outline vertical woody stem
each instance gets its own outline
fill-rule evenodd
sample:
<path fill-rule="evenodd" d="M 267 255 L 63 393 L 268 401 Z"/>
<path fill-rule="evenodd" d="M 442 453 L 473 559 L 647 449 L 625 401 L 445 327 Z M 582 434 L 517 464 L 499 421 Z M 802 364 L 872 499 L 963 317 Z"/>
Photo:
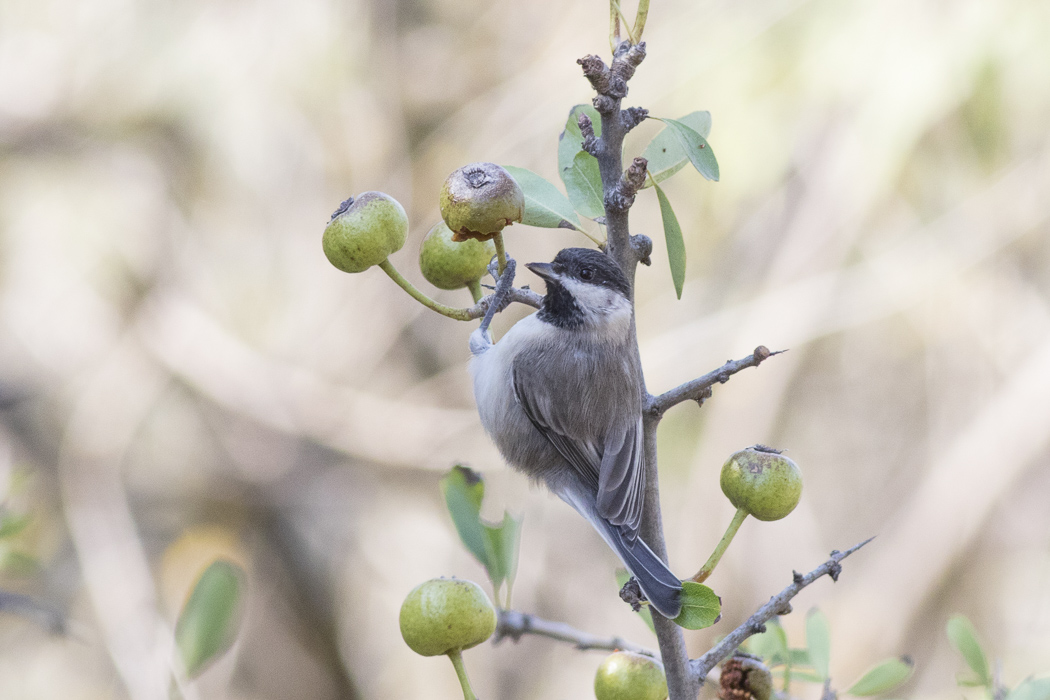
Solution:
<path fill-rule="evenodd" d="M 602 108 L 598 109 L 601 117 L 601 146 L 594 153 L 599 166 L 604 192 L 607 233 L 607 253 L 617 261 L 630 282 L 633 295 L 636 268 L 640 258 L 638 252 L 632 247 L 628 216 L 629 207 L 609 206 L 623 174 L 622 150 L 624 137 L 627 131 L 622 115 L 621 98 L 605 94 L 598 97 L 595 103 L 602 100 Z M 699 684 L 695 676 L 689 672 L 689 661 L 682 630 L 673 622 L 653 611 L 653 619 L 669 689 L 669 700 L 695 700 L 699 691 Z M 646 417 L 644 428 L 644 441 L 646 480 L 646 489 L 641 530 L 642 537 L 658 556 L 667 562 L 667 556 L 660 508 L 656 434 L 659 417 L 651 415 Z M 644 404 L 648 395 L 643 378 L 638 388 L 640 399 Z M 632 322 L 632 338 L 634 353 L 638 354 L 636 328 Z"/>

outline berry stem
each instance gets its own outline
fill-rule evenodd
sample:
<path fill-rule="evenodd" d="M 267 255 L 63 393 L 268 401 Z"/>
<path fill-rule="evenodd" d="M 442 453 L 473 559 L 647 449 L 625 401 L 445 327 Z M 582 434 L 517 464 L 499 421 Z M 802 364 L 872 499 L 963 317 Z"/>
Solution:
<path fill-rule="evenodd" d="M 498 260 L 498 273 L 502 276 L 507 264 L 507 257 L 503 239 L 502 232 L 497 232 L 493 239 Z"/>
<path fill-rule="evenodd" d="M 440 314 L 455 320 L 468 321 L 472 319 L 468 309 L 450 307 L 439 303 L 435 301 L 420 291 L 398 272 L 387 258 L 379 266 L 390 278 L 415 299 L 428 308 Z"/>
<path fill-rule="evenodd" d="M 483 291 L 480 284 L 480 279 L 478 280 L 473 280 L 466 285 L 472 296 L 476 305 L 483 297 Z"/>
<path fill-rule="evenodd" d="M 739 507 L 721 540 L 704 565 L 690 580 L 701 583 L 707 579 L 712 573 L 737 532 L 749 513 L 745 510 Z"/>
<path fill-rule="evenodd" d="M 447 654 L 455 669 L 463 691 L 464 696 L 464 700 L 478 700 L 472 689 L 462 660 L 461 650 L 456 649 L 451 651 Z"/>

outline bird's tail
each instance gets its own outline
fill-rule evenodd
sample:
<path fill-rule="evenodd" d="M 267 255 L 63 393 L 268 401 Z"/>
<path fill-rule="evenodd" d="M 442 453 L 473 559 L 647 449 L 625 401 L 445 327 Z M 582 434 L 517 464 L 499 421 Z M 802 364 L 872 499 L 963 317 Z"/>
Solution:
<path fill-rule="evenodd" d="M 630 543 L 625 540 L 618 527 L 598 518 L 602 536 L 613 548 L 630 571 L 638 581 L 643 592 L 653 608 L 665 617 L 672 619 L 678 616 L 681 610 L 680 596 L 682 589 L 681 581 L 653 551 L 639 537 Z"/>
<path fill-rule="evenodd" d="M 628 569 L 637 579 L 643 592 L 653 608 L 663 616 L 673 620 L 681 612 L 682 583 L 660 558 L 638 537 L 629 543 L 618 527 L 596 513 L 594 494 L 574 483 L 570 487 L 557 488 L 554 492 L 585 517 L 618 555 Z"/>

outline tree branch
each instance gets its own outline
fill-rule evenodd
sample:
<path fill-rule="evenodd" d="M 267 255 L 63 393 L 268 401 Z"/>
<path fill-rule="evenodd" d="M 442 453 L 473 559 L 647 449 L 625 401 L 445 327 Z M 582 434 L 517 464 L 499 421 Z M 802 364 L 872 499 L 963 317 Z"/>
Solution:
<path fill-rule="evenodd" d="M 790 601 L 803 589 L 826 574 L 836 582 L 841 571 L 841 561 L 873 540 L 873 536 L 843 552 L 832 551 L 828 560 L 809 573 L 804 575 L 793 571 L 793 582 L 756 611 L 751 617 L 725 637 L 721 642 L 699 658 L 690 662 L 690 669 L 694 677 L 702 684 L 708 673 L 720 662 L 731 655 L 748 637 L 766 631 L 765 623 L 777 615 L 786 614 L 791 611 Z"/>
<path fill-rule="evenodd" d="M 509 302 L 515 302 L 524 304 L 538 309 L 542 306 L 543 296 L 526 288 L 511 288 L 508 293 L 508 298 Z M 462 310 L 467 318 L 462 320 L 471 320 L 482 318 L 485 314 L 494 295 L 491 294 L 484 297 L 473 306 Z M 481 285 L 487 287 L 489 285 Z"/>
<path fill-rule="evenodd" d="M 615 48 L 611 68 L 591 55 L 579 61 L 597 94 L 592 103 L 601 118 L 601 137 L 590 139 L 588 152 L 596 157 L 602 182 L 607 236 L 606 253 L 616 261 L 630 282 L 632 299 L 638 262 L 647 262 L 652 249 L 652 241 L 644 236 L 632 236 L 629 229 L 628 216 L 634 192 L 625 200 L 621 184 L 626 182 L 629 189 L 644 174 L 645 162 L 632 163 L 633 170 L 625 175 L 622 162 L 623 142 L 626 132 L 648 113 L 636 108 L 625 117 L 620 105 L 627 92 L 627 83 L 645 56 L 645 43 L 634 46 L 623 41 Z M 652 615 L 671 700 L 694 700 L 700 685 L 690 672 L 688 656 L 682 631 L 675 623 L 654 612 Z M 667 558 L 660 508 L 656 439 L 657 420 L 646 419 L 644 429 L 645 473 L 646 484 L 641 527 L 642 538 L 665 563 Z M 648 396 L 643 377 L 637 389 L 648 405 Z M 639 362 L 636 329 L 632 321 L 633 350 Z"/>
<path fill-rule="evenodd" d="M 574 628 L 564 623 L 550 621 L 530 614 L 512 610 L 499 610 L 497 626 L 493 640 L 496 644 L 508 637 L 517 643 L 524 634 L 531 634 L 569 643 L 579 650 L 603 650 L 612 651 L 623 650 L 645 655 L 657 659 L 659 654 L 649 649 L 638 646 L 619 637 L 600 637 Z"/>
<path fill-rule="evenodd" d="M 701 404 L 711 395 L 711 387 L 717 383 L 726 383 L 732 375 L 749 367 L 756 367 L 768 358 L 787 351 L 771 351 L 764 346 L 758 346 L 750 356 L 739 360 L 729 360 L 720 368 L 657 396 L 649 396 L 646 402 L 645 410 L 649 416 L 658 419 L 670 408 L 686 400 L 694 400 Z"/>

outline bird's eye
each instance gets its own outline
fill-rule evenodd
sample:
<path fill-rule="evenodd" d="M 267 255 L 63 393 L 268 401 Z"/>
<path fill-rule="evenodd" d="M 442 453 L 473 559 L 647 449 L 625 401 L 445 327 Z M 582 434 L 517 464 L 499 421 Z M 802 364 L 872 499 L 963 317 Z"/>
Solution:
<path fill-rule="evenodd" d="M 580 276 L 582 280 L 588 281 L 593 278 L 593 269 L 585 267 L 580 270 Z"/>

